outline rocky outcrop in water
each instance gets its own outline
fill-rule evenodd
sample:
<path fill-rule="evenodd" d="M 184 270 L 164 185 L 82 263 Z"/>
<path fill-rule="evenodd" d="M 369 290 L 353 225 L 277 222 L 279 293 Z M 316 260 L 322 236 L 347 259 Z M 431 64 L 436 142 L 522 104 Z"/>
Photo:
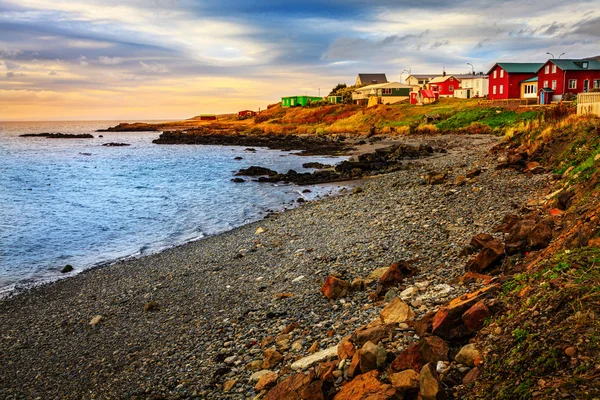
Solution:
<path fill-rule="evenodd" d="M 77 139 L 90 138 L 94 138 L 94 136 L 90 134 L 75 134 L 53 133 L 39 133 L 35 134 L 31 133 L 32 134 L 23 134 L 19 136 L 22 137 L 42 137 L 54 139 Z"/>
<path fill-rule="evenodd" d="M 131 146 L 130 144 L 124 143 L 118 143 L 113 142 L 109 143 L 106 143 L 101 146 L 110 147 L 122 147 Z"/>

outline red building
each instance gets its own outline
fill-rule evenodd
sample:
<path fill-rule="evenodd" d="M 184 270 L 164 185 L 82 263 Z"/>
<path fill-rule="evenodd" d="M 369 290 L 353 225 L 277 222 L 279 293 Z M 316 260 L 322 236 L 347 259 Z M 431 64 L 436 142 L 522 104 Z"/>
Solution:
<path fill-rule="evenodd" d="M 254 111 L 248 110 L 238 111 L 238 118 L 240 119 L 244 119 L 253 117 L 257 115 L 258 114 Z"/>
<path fill-rule="evenodd" d="M 497 63 L 492 67 L 488 73 L 489 79 L 488 99 L 492 100 L 509 99 L 519 99 L 521 95 L 520 83 L 525 80 L 529 79 L 536 76 L 538 69 L 542 67 L 543 63 Z"/>
<path fill-rule="evenodd" d="M 600 88 L 600 61 L 593 59 L 589 60 L 581 59 L 550 59 L 538 69 L 538 90 L 540 91 L 539 98 L 540 103 L 547 104 L 551 101 L 560 101 L 565 93 L 569 93 L 576 94 L 581 93 L 585 93 L 595 88 Z"/>
<path fill-rule="evenodd" d="M 444 75 L 439 77 L 436 77 L 429 81 L 428 85 L 428 89 L 438 93 L 438 97 L 450 97 L 454 96 L 454 90 L 460 88 L 460 80 L 450 75 L 445 75 L 445 72 Z"/>

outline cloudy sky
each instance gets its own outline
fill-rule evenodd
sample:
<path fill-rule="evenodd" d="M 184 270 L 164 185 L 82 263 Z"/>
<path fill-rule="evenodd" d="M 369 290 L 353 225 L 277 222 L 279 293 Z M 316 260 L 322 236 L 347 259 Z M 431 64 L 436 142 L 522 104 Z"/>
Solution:
<path fill-rule="evenodd" d="M 186 118 L 202 113 L 220 113 L 259 108 L 278 101 L 281 96 L 298 94 L 323 95 L 339 82 L 353 83 L 358 72 L 386 72 L 389 80 L 399 80 L 403 70 L 418 73 L 440 72 L 467 73 L 471 62 L 477 71 L 486 71 L 498 60 L 542 62 L 547 59 L 546 51 L 568 58 L 600 55 L 600 19 L 599 0 L 452 0 L 299 0 L 295 1 L 209 0 L 0 0 L 0 120 L 121 119 L 167 119 Z"/>

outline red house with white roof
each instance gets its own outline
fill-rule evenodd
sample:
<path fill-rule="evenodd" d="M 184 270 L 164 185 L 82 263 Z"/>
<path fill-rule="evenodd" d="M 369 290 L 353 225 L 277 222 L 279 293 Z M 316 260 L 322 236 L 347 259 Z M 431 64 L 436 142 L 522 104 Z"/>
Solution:
<path fill-rule="evenodd" d="M 451 75 L 446 75 L 445 72 L 443 76 L 436 77 L 429 81 L 428 85 L 428 89 L 438 93 L 440 97 L 450 97 L 454 96 L 454 90 L 460 88 L 460 80 Z"/>
<path fill-rule="evenodd" d="M 576 94 L 581 93 L 585 93 L 595 88 L 600 88 L 600 62 L 596 59 L 550 59 L 538 69 L 538 89 L 544 93 L 545 98 L 540 97 L 540 102 L 548 104 L 551 100 L 560 101 L 565 93 L 569 93 Z"/>
<path fill-rule="evenodd" d="M 492 100 L 513 99 L 518 99 L 521 97 L 520 88 L 520 83 L 525 80 L 529 79 L 536 76 L 538 69 L 542 67 L 543 63 L 507 63 L 501 62 L 496 64 L 488 71 L 489 80 L 488 99 Z"/>

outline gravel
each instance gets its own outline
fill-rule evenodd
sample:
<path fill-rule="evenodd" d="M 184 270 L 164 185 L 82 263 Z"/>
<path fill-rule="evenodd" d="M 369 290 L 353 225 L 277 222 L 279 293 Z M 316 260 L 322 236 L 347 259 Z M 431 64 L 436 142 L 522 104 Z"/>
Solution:
<path fill-rule="evenodd" d="M 409 169 L 361 181 L 362 191 L 343 190 L 340 196 L 315 201 L 228 232 L 142 258 L 120 262 L 21 293 L 0 302 L 0 397 L 7 399 L 34 398 L 96 399 L 105 398 L 252 398 L 257 395 L 249 379 L 263 360 L 262 341 L 266 348 L 275 345 L 274 338 L 295 321 L 300 328 L 290 331 L 283 362 L 271 369 L 279 371 L 306 354 L 316 341 L 319 350 L 327 349 L 360 326 L 377 318 L 383 304 L 370 302 L 367 291 L 354 293 L 346 299 L 326 300 L 318 290 L 328 274 L 335 273 L 348 281 L 366 277 L 375 269 L 399 260 L 414 260 L 420 272 L 405 285 L 418 289 L 408 301 L 419 316 L 476 286 L 455 284 L 455 278 L 462 275 L 467 259 L 458 255 L 474 234 L 486 232 L 508 212 L 518 213 L 521 206 L 541 193 L 551 179 L 546 175 L 528 175 L 494 168 L 496 163 L 486 152 L 498 139 L 490 136 L 453 136 L 409 138 L 410 143 L 424 143 L 449 150 L 424 160 L 411 161 Z M 446 185 L 424 185 L 424 175 L 431 170 L 449 173 Z M 453 186 L 454 178 L 476 167 L 483 173 L 464 186 Z M 397 343 L 400 348 L 419 339 L 416 334 L 399 330 Z M 238 380 L 226 394 L 222 389 L 225 381 Z M 260 227 L 265 233 L 255 234 Z"/>

